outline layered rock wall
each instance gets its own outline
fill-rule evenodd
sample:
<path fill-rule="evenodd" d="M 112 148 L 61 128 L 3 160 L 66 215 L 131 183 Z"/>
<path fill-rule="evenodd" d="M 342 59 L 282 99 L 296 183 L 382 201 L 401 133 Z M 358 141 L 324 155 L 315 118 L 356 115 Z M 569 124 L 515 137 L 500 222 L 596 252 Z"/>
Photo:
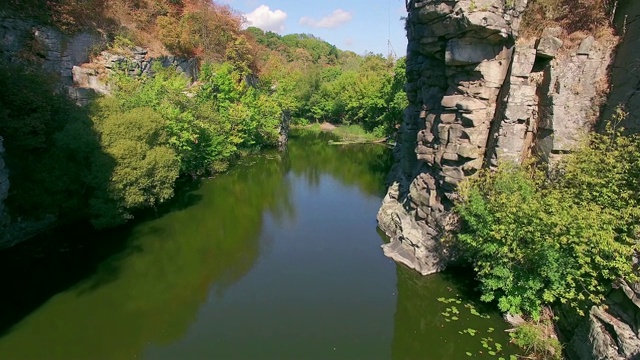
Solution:
<path fill-rule="evenodd" d="M 456 222 L 449 213 L 454 198 L 457 183 L 482 168 L 493 122 L 498 112 L 498 101 L 512 62 L 520 17 L 526 6 L 526 0 L 513 1 L 510 7 L 503 0 L 451 1 L 408 2 L 407 34 L 409 41 L 407 53 L 407 81 L 406 90 L 409 101 L 399 133 L 396 150 L 397 162 L 392 171 L 394 179 L 378 215 L 379 225 L 391 238 L 391 242 L 384 247 L 385 254 L 425 274 L 436 272 L 444 268 L 452 255 L 441 239 Z"/>
<path fill-rule="evenodd" d="M 637 54 L 640 36 L 640 2 L 629 0 L 619 0 L 616 21 L 622 39 L 612 67 L 613 56 L 617 40 L 605 37 L 598 39 L 587 34 L 569 38 L 574 44 L 565 44 L 562 39 L 568 38 L 561 28 L 547 28 L 539 39 L 517 39 L 519 20 L 526 8 L 526 1 L 464 1 L 408 1 L 407 34 L 408 38 L 406 90 L 410 105 L 406 110 L 394 151 L 396 162 L 392 170 L 390 187 L 378 215 L 379 226 L 391 237 L 391 242 L 383 247 L 386 255 L 424 274 L 441 271 L 456 254 L 446 241 L 447 234 L 457 226 L 457 220 L 450 212 L 459 182 L 481 169 L 494 167 L 504 161 L 519 163 L 531 157 L 553 164 L 574 148 L 584 133 L 594 130 L 604 107 L 604 119 L 609 119 L 620 103 L 630 115 L 619 125 L 632 132 L 640 132 L 640 58 Z M 640 359 L 640 285 L 621 281 L 607 298 L 605 306 L 592 308 L 586 317 L 576 318 L 561 308 L 555 309 L 561 320 L 558 325 L 569 359 Z M 608 103 L 604 103 L 611 88 Z"/>
<path fill-rule="evenodd" d="M 185 76 L 192 81 L 197 81 L 199 73 L 199 61 L 195 58 L 186 58 L 171 56 L 150 57 L 146 48 L 135 47 L 126 50 L 124 54 L 118 54 L 108 51 L 102 51 L 91 63 L 79 64 L 72 67 L 72 74 L 73 86 L 68 87 L 69 96 L 79 104 L 84 105 L 88 103 L 95 94 L 109 94 L 110 90 L 108 85 L 105 81 L 110 71 L 126 71 L 131 77 L 142 76 L 149 76 L 153 74 L 153 64 L 158 63 L 161 67 L 175 69 L 176 72 Z"/>
<path fill-rule="evenodd" d="M 106 47 L 107 39 L 102 33 L 96 31 L 92 32 L 86 31 L 73 34 L 66 34 L 53 27 L 40 24 L 30 19 L 3 12 L 0 8 L 0 61 L 13 64 L 26 63 L 35 64 L 48 73 L 55 75 L 68 95 L 78 103 L 84 106 L 96 93 L 105 94 L 110 91 L 105 81 L 107 72 L 117 68 L 126 71 L 134 77 L 152 73 L 152 64 L 157 61 L 164 67 L 171 67 L 194 81 L 198 78 L 199 64 L 197 60 L 171 56 L 149 57 L 146 49 L 138 47 L 126 50 L 121 54 L 100 50 Z"/>
<path fill-rule="evenodd" d="M 395 152 L 397 162 L 392 170 L 392 183 L 378 215 L 379 226 L 391 237 L 391 242 L 383 247 L 386 255 L 424 274 L 440 271 L 455 254 L 446 241 L 446 236 L 458 223 L 450 210 L 456 198 L 456 188 L 461 181 L 484 167 L 493 167 L 504 160 L 519 163 L 533 155 L 553 164 L 576 145 L 582 134 L 590 131 L 595 124 L 606 93 L 607 75 L 614 44 L 605 44 L 586 34 L 572 50 L 564 46 L 562 28 L 547 28 L 539 39 L 517 39 L 521 17 L 528 1 L 480 0 L 437 1 L 408 1 L 407 34 L 408 38 L 406 91 L 409 101 L 398 136 Z"/>
<path fill-rule="evenodd" d="M 63 84 L 70 86 L 73 82 L 72 68 L 76 65 L 88 62 L 91 51 L 105 43 L 105 39 L 100 33 L 82 32 L 70 35 L 64 34 L 53 27 L 41 25 L 34 21 L 4 13 L 0 9 L 0 60 L 10 63 L 23 63 L 27 61 L 38 64 L 47 72 L 57 75 Z"/>

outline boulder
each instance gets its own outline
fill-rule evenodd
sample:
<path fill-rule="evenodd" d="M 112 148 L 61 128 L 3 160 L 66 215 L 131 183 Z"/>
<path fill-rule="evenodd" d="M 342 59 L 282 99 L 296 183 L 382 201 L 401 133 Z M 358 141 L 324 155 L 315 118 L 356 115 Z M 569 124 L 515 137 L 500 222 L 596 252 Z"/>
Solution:
<path fill-rule="evenodd" d="M 559 50 L 563 45 L 563 41 L 555 37 L 551 36 L 547 36 L 540 39 L 540 40 L 536 49 L 536 55 L 542 58 L 552 59 L 556 57 Z"/>

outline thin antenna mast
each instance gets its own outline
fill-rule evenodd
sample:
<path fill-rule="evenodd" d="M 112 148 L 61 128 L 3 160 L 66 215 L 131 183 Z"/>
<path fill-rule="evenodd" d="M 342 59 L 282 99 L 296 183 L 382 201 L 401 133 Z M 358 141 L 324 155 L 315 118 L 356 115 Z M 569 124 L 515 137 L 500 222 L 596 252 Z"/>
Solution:
<path fill-rule="evenodd" d="M 396 58 L 397 58 L 396 54 L 392 45 L 392 43 L 390 39 L 391 37 L 391 22 L 392 10 L 392 6 L 391 4 L 392 0 L 388 0 L 388 56 L 392 56 L 394 60 Z"/>

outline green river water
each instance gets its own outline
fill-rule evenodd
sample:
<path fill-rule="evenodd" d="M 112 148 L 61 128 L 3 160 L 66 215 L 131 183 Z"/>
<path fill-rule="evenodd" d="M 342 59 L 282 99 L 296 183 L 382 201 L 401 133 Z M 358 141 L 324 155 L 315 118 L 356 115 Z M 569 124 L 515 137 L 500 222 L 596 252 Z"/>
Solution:
<path fill-rule="evenodd" d="M 81 225 L 64 228 L 0 253 L 0 272 L 3 278 L 0 299 L 0 359 L 427 359 L 508 358 L 513 352 L 499 314 L 471 302 L 470 285 L 459 275 L 445 273 L 424 278 L 384 257 L 380 248 L 385 238 L 377 232 L 375 219 L 384 191 L 385 178 L 391 164 L 391 150 L 379 145 L 327 145 L 330 134 L 293 134 L 288 151 L 249 158 L 225 174 L 198 183 L 178 193 L 170 208 L 115 231 L 97 232 Z"/>

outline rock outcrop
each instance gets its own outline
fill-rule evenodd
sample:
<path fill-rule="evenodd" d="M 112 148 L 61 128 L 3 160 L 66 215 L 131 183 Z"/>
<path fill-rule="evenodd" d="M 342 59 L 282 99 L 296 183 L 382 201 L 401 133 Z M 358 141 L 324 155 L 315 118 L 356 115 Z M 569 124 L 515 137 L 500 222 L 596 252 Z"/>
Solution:
<path fill-rule="evenodd" d="M 558 329 L 565 343 L 565 351 L 567 359 L 576 360 L 627 360 L 640 358 L 640 338 L 638 334 L 640 327 L 640 284 L 631 284 L 621 280 L 606 298 L 604 306 L 594 307 L 583 317 L 577 317 L 570 311 L 566 312 L 561 308 L 555 312 L 559 317 Z"/>
<path fill-rule="evenodd" d="M 454 200 L 457 183 L 482 168 L 492 123 L 497 113 L 499 97 L 514 55 L 515 42 L 521 15 L 526 5 L 526 0 L 514 1 L 511 7 L 500 0 L 456 1 L 425 1 L 408 3 L 407 35 L 409 40 L 407 52 L 407 81 L 406 90 L 410 105 L 406 110 L 397 140 L 396 153 L 397 162 L 392 170 L 393 182 L 378 215 L 379 226 L 391 237 L 391 242 L 384 246 L 385 254 L 425 274 L 441 271 L 453 254 L 441 240 L 444 234 L 456 223 L 449 211 Z"/>
<path fill-rule="evenodd" d="M 95 94 L 109 94 L 110 90 L 108 85 L 104 80 L 108 77 L 108 73 L 114 71 L 125 71 L 131 76 L 147 76 L 153 74 L 153 64 L 157 63 L 164 68 L 173 68 L 176 72 L 185 76 L 193 82 L 198 79 L 199 69 L 199 61 L 195 58 L 186 58 L 171 56 L 149 57 L 147 49 L 140 47 L 135 47 L 118 54 L 108 51 L 102 51 L 91 63 L 79 64 L 72 67 L 73 86 L 68 87 L 69 96 L 79 104 L 86 105 Z"/>
<path fill-rule="evenodd" d="M 640 37 L 640 1 L 620 0 L 615 21 L 623 38 L 616 55 L 615 64 L 611 67 L 616 39 L 603 40 L 586 34 L 566 45 L 562 28 L 547 28 L 539 39 L 517 39 L 519 20 L 526 8 L 526 0 L 505 2 L 501 0 L 408 1 L 407 95 L 410 104 L 405 113 L 394 151 L 396 161 L 391 173 L 391 183 L 378 215 L 379 226 L 391 237 L 391 242 L 383 247 L 386 255 L 424 274 L 441 271 L 456 254 L 447 241 L 447 234 L 459 225 L 450 210 L 456 198 L 456 185 L 480 169 L 493 167 L 503 161 L 521 163 L 532 155 L 553 164 L 573 149 L 584 133 L 593 130 L 604 108 L 603 118 L 610 118 L 618 104 L 623 104 L 630 116 L 620 124 L 633 133 L 640 131 L 640 67 L 636 53 Z M 560 309 L 555 312 L 562 318 L 558 325 L 569 359 L 640 359 L 640 285 L 621 281 L 606 299 L 605 306 L 592 307 L 586 317 L 576 318 Z M 610 83 L 612 90 L 605 105 Z"/>
<path fill-rule="evenodd" d="M 378 215 L 379 226 L 391 237 L 391 242 L 383 247 L 386 255 L 424 274 L 441 271 L 455 255 L 445 240 L 447 233 L 459 224 L 450 210 L 456 198 L 457 184 L 484 167 L 492 167 L 503 161 L 520 163 L 533 154 L 551 163 L 555 162 L 574 147 L 582 134 L 592 129 L 598 119 L 600 106 L 606 97 L 608 68 L 611 61 L 614 44 L 605 44 L 586 34 L 575 49 L 566 48 L 562 39 L 563 29 L 547 28 L 539 39 L 517 39 L 521 17 L 528 1 L 478 0 L 438 1 L 408 1 L 407 35 L 409 42 L 407 52 L 407 81 L 406 90 L 409 101 L 398 136 L 391 184 Z"/>
<path fill-rule="evenodd" d="M 123 69 L 133 76 L 146 75 L 152 73 L 152 64 L 157 61 L 164 67 L 174 67 L 177 73 L 181 73 L 194 81 L 198 78 L 199 64 L 196 58 L 190 59 L 172 56 L 149 57 L 146 49 L 138 47 L 126 50 L 123 54 L 100 50 L 106 47 L 107 38 L 99 32 L 84 31 L 76 34 L 66 34 L 53 27 L 40 24 L 33 20 L 4 13 L 0 10 L 0 61 L 7 63 L 27 63 L 35 64 L 45 71 L 58 77 L 62 86 L 71 98 L 83 106 L 96 94 L 106 94 L 110 90 L 105 82 L 106 72 L 116 69 Z M 89 59 L 92 54 L 95 59 Z"/>
<path fill-rule="evenodd" d="M 76 65 L 88 62 L 91 50 L 104 45 L 106 40 L 101 33 L 82 32 L 72 35 L 64 34 L 53 27 L 42 25 L 32 20 L 11 16 L 0 11 L 0 60 L 10 63 L 23 63 L 27 61 L 38 64 L 47 72 L 57 75 L 64 85 L 73 85 L 73 79 L 72 69 Z"/>

